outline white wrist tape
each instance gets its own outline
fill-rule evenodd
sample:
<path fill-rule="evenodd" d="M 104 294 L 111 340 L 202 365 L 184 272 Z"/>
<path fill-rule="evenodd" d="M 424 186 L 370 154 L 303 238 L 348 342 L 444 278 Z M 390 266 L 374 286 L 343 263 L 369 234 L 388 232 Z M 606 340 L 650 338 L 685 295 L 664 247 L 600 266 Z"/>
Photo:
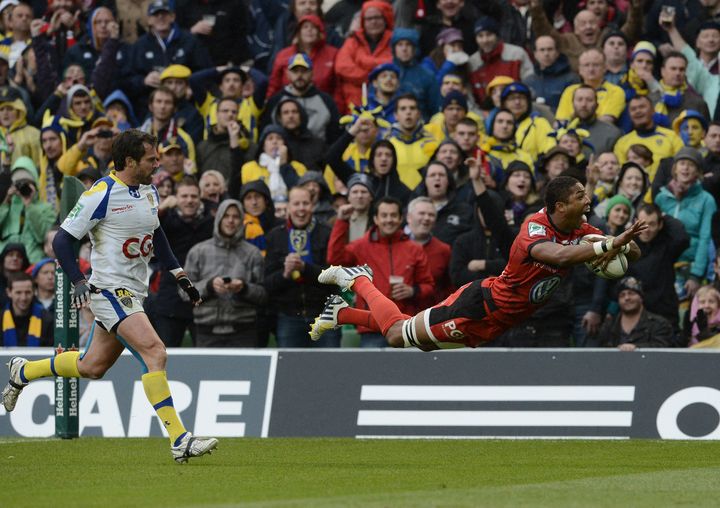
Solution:
<path fill-rule="evenodd" d="M 630 249 L 631 249 L 630 244 L 626 244 L 621 247 L 621 251 L 624 255 L 625 254 L 629 253 Z"/>

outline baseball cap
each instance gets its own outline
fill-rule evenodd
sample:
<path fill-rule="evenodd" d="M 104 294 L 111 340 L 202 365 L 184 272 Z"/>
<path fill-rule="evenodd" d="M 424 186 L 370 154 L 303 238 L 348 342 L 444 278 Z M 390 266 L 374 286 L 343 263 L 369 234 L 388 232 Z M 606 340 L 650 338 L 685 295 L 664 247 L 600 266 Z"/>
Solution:
<path fill-rule="evenodd" d="M 170 3 L 166 0 L 156 0 L 149 4 L 147 13 L 150 15 L 158 14 L 156 13 L 163 11 L 173 13 L 174 9 L 170 5 Z"/>
<path fill-rule="evenodd" d="M 644 297 L 643 287 L 641 281 L 634 277 L 631 276 L 621 279 L 617 286 L 618 294 L 624 290 L 629 290 L 633 291 L 637 293 L 642 297 Z"/>
<path fill-rule="evenodd" d="M 698 168 L 700 168 L 702 164 L 702 156 L 700 152 L 696 149 L 692 147 L 686 146 L 681 148 L 674 157 L 673 161 L 677 162 L 681 160 L 690 160 L 695 163 Z"/>
<path fill-rule="evenodd" d="M 159 146 L 159 151 L 162 155 L 166 153 L 173 149 L 181 150 L 184 155 L 184 151 L 182 147 L 175 138 L 170 138 L 162 141 Z"/>
<path fill-rule="evenodd" d="M 308 69 L 312 69 L 312 61 L 307 54 L 303 53 L 296 53 L 289 59 L 288 64 L 288 70 L 297 67 L 304 67 Z"/>
<path fill-rule="evenodd" d="M 95 128 L 102 125 L 106 126 L 111 128 L 114 127 L 114 123 L 110 118 L 103 116 L 101 116 L 94 120 L 91 126 L 91 128 Z"/>
<path fill-rule="evenodd" d="M 486 93 L 490 95 L 492 88 L 498 86 L 506 86 L 513 83 L 514 79 L 508 76 L 501 75 L 495 77 L 490 81 L 486 87 Z"/>
<path fill-rule="evenodd" d="M 446 28 L 439 32 L 439 33 L 436 37 L 436 41 L 437 45 L 442 45 L 460 41 L 461 43 L 464 39 L 461 30 L 451 27 L 450 28 Z"/>
<path fill-rule="evenodd" d="M 506 86 L 501 93 L 501 100 L 505 99 L 512 93 L 520 93 L 527 96 L 529 102 L 531 95 L 530 89 L 526 85 L 521 82 L 515 81 Z"/>
<path fill-rule="evenodd" d="M 160 80 L 162 81 L 169 78 L 186 79 L 190 77 L 192 73 L 191 69 L 186 66 L 178 64 L 174 64 L 169 66 L 164 69 L 160 76 Z"/>
<path fill-rule="evenodd" d="M 399 77 L 401 72 L 399 67 L 393 63 L 383 63 L 378 65 L 369 73 L 368 78 L 368 82 L 372 82 L 376 79 L 378 75 L 385 71 L 391 71 L 395 73 Z"/>

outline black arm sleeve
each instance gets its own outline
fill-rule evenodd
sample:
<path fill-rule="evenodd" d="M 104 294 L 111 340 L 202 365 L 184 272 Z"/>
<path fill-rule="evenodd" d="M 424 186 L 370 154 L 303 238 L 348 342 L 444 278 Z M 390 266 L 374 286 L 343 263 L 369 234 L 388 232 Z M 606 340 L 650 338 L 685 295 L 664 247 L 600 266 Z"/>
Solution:
<path fill-rule="evenodd" d="M 171 248 L 163 230 L 162 227 L 158 227 L 154 232 L 153 241 L 154 250 L 155 254 L 167 271 L 172 270 L 177 268 L 181 268 Z"/>
<path fill-rule="evenodd" d="M 60 227 L 53 241 L 53 249 L 61 267 L 70 278 L 74 285 L 85 278 L 80 269 L 74 249 L 74 245 L 79 241 L 69 233 Z"/>

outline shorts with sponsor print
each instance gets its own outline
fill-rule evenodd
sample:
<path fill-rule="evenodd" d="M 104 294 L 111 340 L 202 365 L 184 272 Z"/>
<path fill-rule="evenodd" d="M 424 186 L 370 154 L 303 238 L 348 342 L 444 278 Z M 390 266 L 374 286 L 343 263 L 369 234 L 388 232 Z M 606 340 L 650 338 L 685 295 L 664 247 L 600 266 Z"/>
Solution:
<path fill-rule="evenodd" d="M 119 324 L 127 317 L 138 312 L 144 312 L 142 301 L 130 291 L 124 288 L 116 288 L 112 289 L 101 289 L 99 293 L 95 293 L 91 294 L 90 305 L 90 309 L 94 315 L 96 320 L 105 330 L 116 332 Z"/>
<path fill-rule="evenodd" d="M 490 289 L 482 286 L 481 281 L 477 280 L 464 285 L 440 303 L 428 310 L 424 315 L 425 327 L 430 334 L 432 340 L 437 343 L 456 343 L 471 347 L 476 347 L 485 342 L 491 341 L 507 329 L 505 325 L 494 319 L 492 315 L 496 308 L 491 296 Z"/>

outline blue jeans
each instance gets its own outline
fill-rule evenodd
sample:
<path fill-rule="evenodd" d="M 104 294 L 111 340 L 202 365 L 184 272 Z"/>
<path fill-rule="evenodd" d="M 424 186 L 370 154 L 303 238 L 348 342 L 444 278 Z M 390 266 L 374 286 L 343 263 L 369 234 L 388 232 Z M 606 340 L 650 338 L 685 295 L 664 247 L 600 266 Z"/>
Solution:
<path fill-rule="evenodd" d="M 326 331 L 318 341 L 311 340 L 308 333 L 311 325 L 314 319 L 307 319 L 300 316 L 289 316 L 280 313 L 277 318 L 276 339 L 278 348 L 306 348 L 310 347 L 325 348 L 335 348 L 340 347 L 341 337 L 341 329 Z"/>

